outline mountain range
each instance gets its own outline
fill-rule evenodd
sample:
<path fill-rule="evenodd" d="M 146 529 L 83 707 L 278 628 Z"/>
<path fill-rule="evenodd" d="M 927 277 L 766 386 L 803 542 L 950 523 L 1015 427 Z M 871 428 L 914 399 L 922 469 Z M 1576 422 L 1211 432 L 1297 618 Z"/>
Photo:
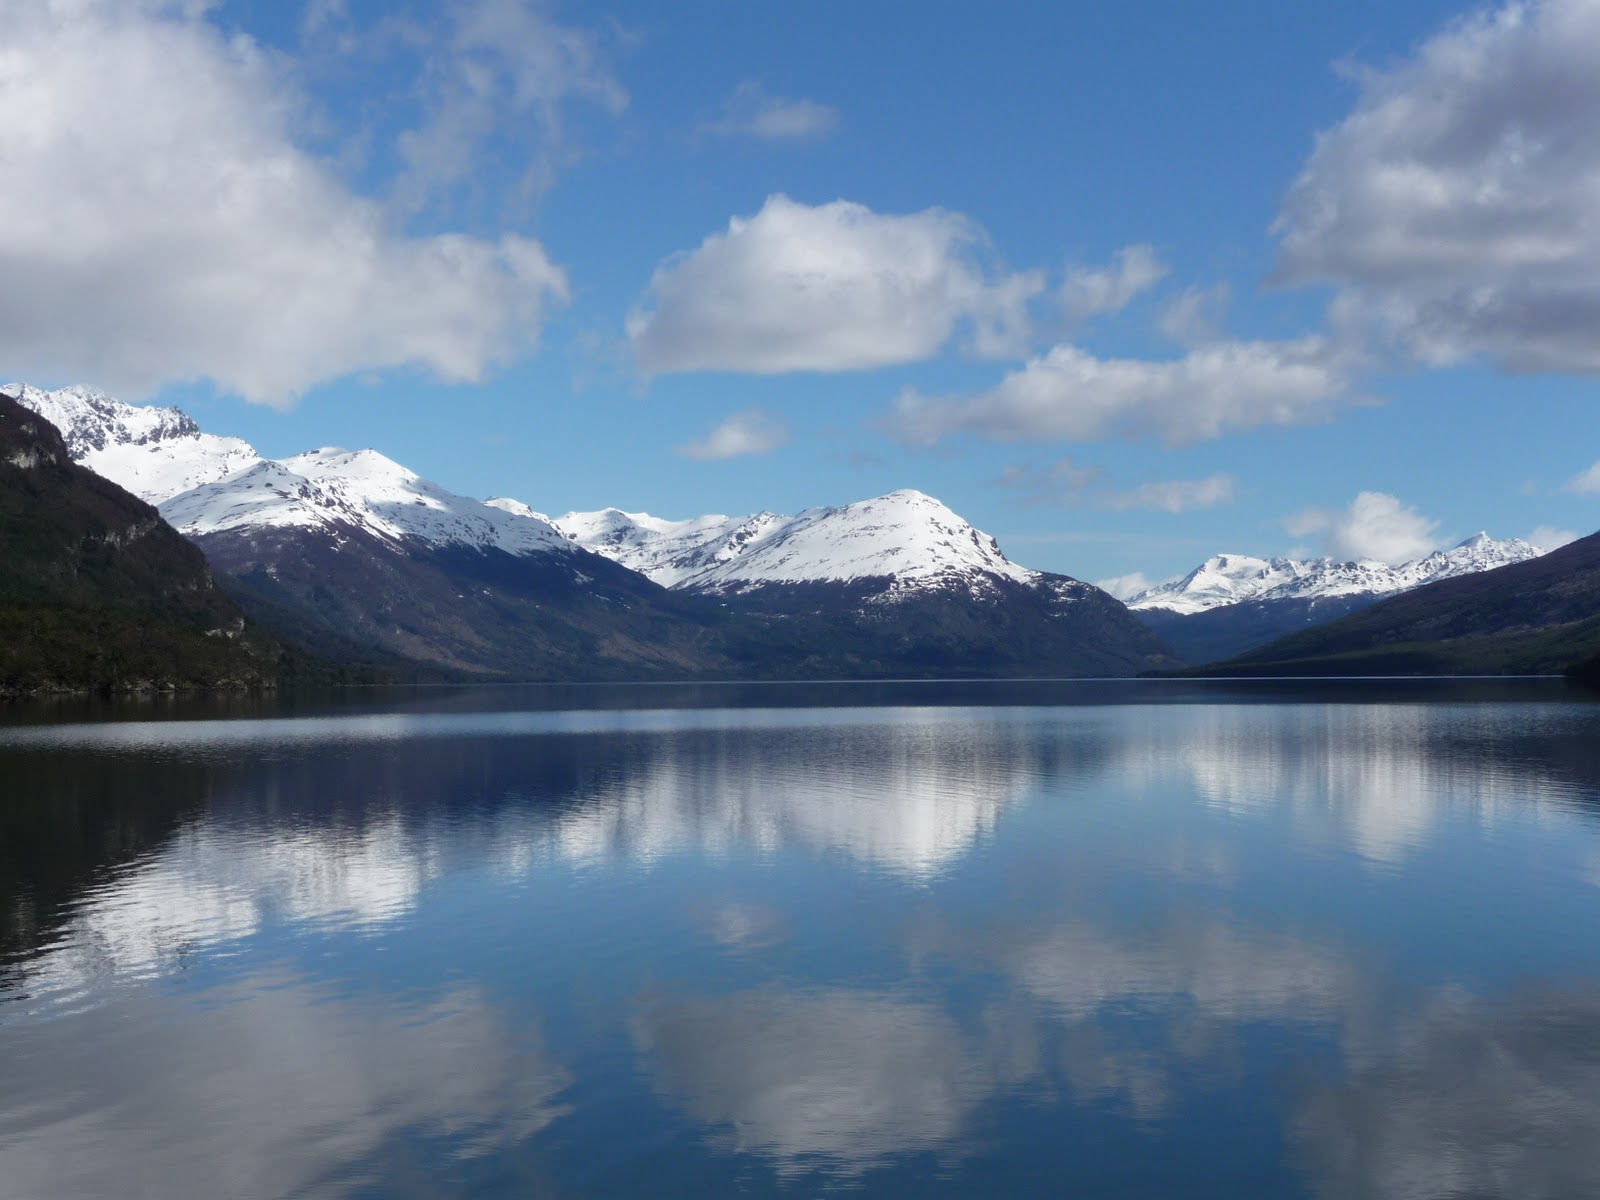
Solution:
<path fill-rule="evenodd" d="M 502 498 L 487 503 L 456 495 L 372 450 L 323 449 L 269 461 L 244 442 L 206 433 L 179 410 L 135 407 L 81 387 L 50 392 L 15 384 L 7 391 L 60 428 L 72 457 L 159 507 L 162 517 L 203 550 L 239 603 L 262 623 L 321 653 L 348 658 L 356 646 L 449 673 L 516 678 L 578 678 L 1048 674 L 1124 675 L 1176 664 L 1160 642 L 1106 592 L 1070 577 L 1028 570 L 1008 561 L 995 542 L 931 498 L 912 490 L 796 515 L 667 522 L 610 511 L 548 520 L 526 504 Z"/>
<path fill-rule="evenodd" d="M 1277 641 L 1223 663 L 1204 667 L 1202 673 L 1221 675 L 1480 674 L 1555 673 L 1600 654 L 1600 534 L 1589 535 L 1543 555 L 1485 572 L 1444 578 L 1388 598 L 1341 619 Z"/>
<path fill-rule="evenodd" d="M 1482 532 L 1453 546 L 1396 566 L 1376 561 L 1270 558 L 1231 554 L 1213 556 L 1180 579 L 1167 582 L 1133 595 L 1125 603 L 1147 626 L 1164 638 L 1185 661 L 1198 664 L 1230 659 L 1306 629 L 1341 618 L 1385 599 L 1438 581 L 1486 572 L 1539 557 L 1546 551 L 1520 539 L 1497 540 Z"/>
<path fill-rule="evenodd" d="M 1403 565 L 1221 555 L 1122 604 L 1091 584 L 1012 563 L 997 543 L 934 498 L 912 489 L 794 514 L 709 515 L 677 521 L 613 508 L 549 517 L 517 498 L 479 500 L 456 494 L 372 450 L 319 449 L 269 461 L 244 440 L 207 433 L 178 409 L 132 406 L 83 387 L 49 391 L 16 384 L 7 389 L 58 438 L 48 452 L 131 492 L 201 551 L 234 604 L 277 638 L 339 662 L 381 668 L 400 678 L 608 679 L 1129 675 L 1222 661 L 1242 673 L 1356 653 L 1368 667 L 1405 639 L 1499 637 L 1506 631 L 1485 618 L 1432 626 L 1422 615 L 1546 562 L 1556 574 L 1527 575 L 1550 583 L 1579 559 L 1483 534 Z M 1496 663 L 1513 670 L 1516 654 L 1453 653 L 1394 661 Z M 1521 632 L 1578 620 L 1558 604 Z M 1558 667 L 1575 658 L 1553 643 L 1534 657 Z"/>

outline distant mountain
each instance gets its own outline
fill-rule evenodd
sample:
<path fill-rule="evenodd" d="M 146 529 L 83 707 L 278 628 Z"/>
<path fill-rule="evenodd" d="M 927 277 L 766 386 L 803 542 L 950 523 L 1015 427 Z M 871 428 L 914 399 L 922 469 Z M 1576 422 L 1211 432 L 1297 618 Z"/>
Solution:
<path fill-rule="evenodd" d="M 1009 562 L 993 537 L 981 533 L 933 497 L 908 489 L 847 505 L 809 509 L 790 517 L 766 512 L 739 518 L 709 516 L 675 522 L 610 509 L 595 513 L 568 513 L 553 524 L 575 541 L 680 590 L 721 595 L 742 595 L 770 588 L 822 583 L 852 584 L 882 579 L 886 593 L 897 594 L 952 588 L 983 594 L 999 579 L 1030 585 L 1043 574 Z"/>
<path fill-rule="evenodd" d="M 154 508 L 105 478 L 73 462 L 68 444 L 54 425 L 8 395 L 0 394 L 0 693 L 59 690 L 250 686 L 272 683 L 278 672 L 279 647 L 247 629 L 243 614 L 215 584 L 203 554 L 162 520 Z"/>
<path fill-rule="evenodd" d="M 1305 560 L 1228 555 L 1213 556 L 1183 578 L 1144 591 L 1127 601 L 1129 608 L 1188 662 L 1203 663 L 1230 658 L 1298 631 L 1344 617 L 1387 597 L 1442 580 L 1475 574 L 1539 557 L 1544 551 L 1521 539 L 1496 540 L 1481 532 L 1454 547 L 1396 566 L 1374 561 L 1342 562 L 1326 558 Z"/>
<path fill-rule="evenodd" d="M 1484 572 L 1449 577 L 1388 598 L 1347 617 L 1288 637 L 1204 670 L 1208 673 L 1235 675 L 1424 674 L 1556 673 L 1600 652 L 1600 534 L 1595 534 L 1543 555 Z"/>
<path fill-rule="evenodd" d="M 610 510 L 550 521 L 520 501 L 460 497 L 371 450 L 324 449 L 272 462 L 242 442 L 205 435 L 181 411 L 140 409 L 80 388 L 53 393 L 25 390 L 29 405 L 69 422 L 76 454 L 128 479 L 211 558 L 249 611 L 328 654 L 355 643 L 449 671 L 517 678 L 788 677 L 957 674 L 1125 675 L 1174 664 L 1162 644 L 1104 592 L 1074 579 L 1027 570 L 1009 562 L 994 543 L 929 496 L 909 491 L 792 517 L 712 518 L 672 523 Z"/>
<path fill-rule="evenodd" d="M 1171 659 L 1164 646 L 1130 618 L 1123 606 L 1098 588 L 1069 577 L 1031 570 L 1008 560 L 993 537 L 979 531 L 933 497 L 909 488 L 844 506 L 811 508 L 791 517 L 765 512 L 743 517 L 705 516 L 675 522 L 615 509 L 561 516 L 552 523 L 579 544 L 640 571 L 675 591 L 715 598 L 742 611 L 823 619 L 835 633 L 824 643 L 838 649 L 839 633 L 846 633 L 887 663 L 896 659 L 923 671 L 1122 675 Z"/>

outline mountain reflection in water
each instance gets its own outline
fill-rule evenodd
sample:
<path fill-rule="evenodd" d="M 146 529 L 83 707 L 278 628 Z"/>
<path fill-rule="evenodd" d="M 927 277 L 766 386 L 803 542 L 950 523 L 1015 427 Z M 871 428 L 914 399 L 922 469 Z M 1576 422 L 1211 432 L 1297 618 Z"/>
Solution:
<path fill-rule="evenodd" d="M 462 711 L 456 698 L 412 711 L 0 726 L 0 1195 L 265 1196 L 810 1193 L 833 1182 L 893 1196 L 1083 1190 L 1110 1196 L 1568 1196 L 1595 1190 L 1600 1154 L 1581 1133 L 1600 1114 L 1600 889 L 1598 706 L 1556 692 L 1237 703 L 1238 687 L 1178 703 L 1143 703 L 1124 686 L 1074 703 Z"/>

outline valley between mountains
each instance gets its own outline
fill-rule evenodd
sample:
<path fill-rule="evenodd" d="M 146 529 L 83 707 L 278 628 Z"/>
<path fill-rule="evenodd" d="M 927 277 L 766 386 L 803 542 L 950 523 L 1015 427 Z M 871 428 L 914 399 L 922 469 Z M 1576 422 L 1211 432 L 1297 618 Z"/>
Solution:
<path fill-rule="evenodd" d="M 4 688 L 183 686 L 269 678 L 287 662 L 332 664 L 329 677 L 539 680 L 1044 676 L 1131 676 L 1253 655 L 1251 670 L 1265 670 L 1275 639 L 1382 613 L 1387 597 L 1426 597 L 1442 584 L 1465 585 L 1541 559 L 1539 547 L 1481 536 L 1404 566 L 1215 556 L 1188 575 L 1121 602 L 1091 583 L 1014 564 L 997 543 L 934 498 L 912 489 L 806 512 L 671 520 L 613 509 L 548 516 L 518 498 L 475 499 L 454 494 L 373 450 L 316 449 L 282 460 L 267 460 L 241 439 L 212 434 L 177 409 L 134 406 L 82 387 L 50 391 L 12 384 L 11 449 L 0 471 L 10 483 L 4 550 L 12 564 L 36 557 L 38 577 L 72 578 L 85 541 L 64 535 L 44 546 L 20 534 L 38 520 L 27 500 L 43 454 L 125 493 L 131 511 L 151 512 L 205 556 L 217 593 L 217 626 L 199 631 L 208 646 L 236 643 L 245 665 L 233 672 L 99 666 L 0 665 Z M 170 581 L 146 580 L 92 600 L 110 610 L 151 612 L 177 592 Z M 51 601 L 13 586 L 0 599 L 10 607 Z M 229 620 L 253 631 L 241 641 L 222 630 Z"/>

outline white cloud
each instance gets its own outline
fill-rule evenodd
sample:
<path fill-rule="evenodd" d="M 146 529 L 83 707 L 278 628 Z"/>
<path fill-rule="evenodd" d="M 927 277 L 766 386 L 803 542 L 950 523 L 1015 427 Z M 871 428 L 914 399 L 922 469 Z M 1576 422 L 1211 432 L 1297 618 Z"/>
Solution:
<path fill-rule="evenodd" d="M 1546 0 L 1514 4 L 1455 21 L 1394 69 L 1360 74 L 1361 96 L 1351 116 L 1323 135 L 1285 199 L 1276 229 L 1282 236 L 1280 277 L 1289 282 L 1330 281 L 1342 289 L 1332 311 L 1335 321 L 1380 329 L 1411 357 L 1441 365 L 1482 353 L 1512 370 L 1600 373 L 1600 223 L 1594 219 L 1600 172 L 1600 6 L 1589 0 Z"/>
<path fill-rule="evenodd" d="M 1308 509 L 1284 519 L 1283 526 L 1294 537 L 1318 536 L 1324 553 L 1341 560 L 1373 560 L 1393 564 L 1408 562 L 1426 555 L 1442 545 L 1436 535 L 1440 523 L 1421 514 L 1392 495 L 1376 492 L 1362 492 L 1343 510 Z"/>
<path fill-rule="evenodd" d="M 469 381 L 534 347 L 546 308 L 567 298 L 567 279 L 538 243 L 528 238 L 408 237 L 394 231 L 377 205 L 350 192 L 320 163 L 289 140 L 292 100 L 272 57 L 175 6 L 118 4 L 103 0 L 47 6 L 0 0 L 6 39 L 0 58 L 0 154 L 10 181 L 0 195 L 0 257 L 8 283 L 0 297 L 0 355 L 19 376 L 92 381 L 124 394 L 141 395 L 172 381 L 205 379 L 256 402 L 283 403 L 317 383 L 367 369 L 422 367 L 447 380 Z"/>
<path fill-rule="evenodd" d="M 732 415 L 703 437 L 679 447 L 676 452 L 685 457 L 699 461 L 722 460 L 741 456 L 766 454 L 787 442 L 790 435 L 785 425 L 760 409 L 750 409 Z"/>
<path fill-rule="evenodd" d="M 399 136 L 399 151 L 407 166 L 397 189 L 402 205 L 420 208 L 476 172 L 492 139 L 510 143 L 528 161 L 520 185 L 524 195 L 543 190 L 570 150 L 565 140 L 566 109 L 581 100 L 615 116 L 626 109 L 630 98 L 608 65 L 599 36 L 589 30 L 557 24 L 535 0 L 476 0 L 450 6 L 451 29 L 428 45 L 422 69 L 426 119 Z M 496 156 L 507 158 L 507 147 L 501 144 Z"/>
<path fill-rule="evenodd" d="M 1600 495 L 1600 460 L 1596 463 L 1574 476 L 1565 483 L 1562 490 L 1571 493 L 1581 495 Z"/>
<path fill-rule="evenodd" d="M 1163 581 L 1151 579 L 1141 572 L 1136 571 L 1128 574 L 1095 581 L 1094 585 L 1118 599 L 1126 601 L 1156 586 Z"/>
<path fill-rule="evenodd" d="M 1230 475 L 1219 473 L 1200 480 L 1151 481 L 1125 490 L 1110 485 L 1101 466 L 1081 467 L 1068 455 L 1042 467 L 1028 464 L 1007 467 L 995 481 L 1000 486 L 1026 492 L 1025 505 L 1091 503 L 1098 509 L 1113 511 L 1152 509 L 1176 514 L 1233 502 L 1237 493 L 1237 481 Z"/>
<path fill-rule="evenodd" d="M 1098 440 L 1116 436 L 1157 438 L 1170 445 L 1182 445 L 1262 426 L 1303 424 L 1328 417 L 1338 407 L 1355 401 L 1348 391 L 1346 356 L 1321 337 L 1289 341 L 1220 342 L 1197 347 L 1180 359 L 1160 361 L 1100 359 L 1073 345 L 1061 345 L 1012 372 L 991 390 L 969 397 L 929 398 L 909 390 L 901 394 L 885 425 L 894 436 L 910 444 L 928 445 L 961 430 L 996 440 Z"/>
<path fill-rule="evenodd" d="M 738 85 L 727 102 L 721 116 L 704 127 L 707 132 L 725 136 L 749 137 L 765 141 L 799 141 L 823 137 L 837 127 L 839 116 L 836 108 L 807 99 L 790 99 L 768 95 L 757 81 L 745 81 Z"/>
<path fill-rule="evenodd" d="M 1231 289 L 1225 282 L 1206 289 L 1191 287 L 1164 307 L 1160 319 L 1160 329 L 1170 338 L 1185 345 L 1202 344 L 1218 339 L 1223 316 L 1231 300 Z"/>
<path fill-rule="evenodd" d="M 1112 490 L 1095 497 L 1095 506 L 1113 511 L 1144 509 L 1165 511 L 1174 515 L 1193 510 L 1210 508 L 1234 502 L 1237 494 L 1237 481 L 1230 475 L 1220 473 L 1198 480 L 1152 481 L 1124 491 Z"/>
<path fill-rule="evenodd" d="M 1044 287 L 1036 272 L 990 279 L 978 259 L 986 240 L 980 228 L 958 214 L 935 209 L 904 215 L 884 215 L 845 200 L 812 207 L 774 194 L 754 217 L 734 217 L 725 232 L 710 235 L 694 250 L 666 261 L 655 271 L 647 300 L 629 316 L 627 327 L 640 367 L 650 374 L 711 369 L 755 373 L 860 370 L 924 360 L 939 352 L 962 322 L 971 323 L 974 348 L 982 354 L 1015 344 L 1028 328 L 1027 301 Z"/>
<path fill-rule="evenodd" d="M 1006 467 L 994 482 L 1001 487 L 1021 490 L 1032 494 L 1027 503 L 1063 502 L 1077 498 L 1090 488 L 1100 483 L 1104 476 L 1104 469 L 1098 466 L 1080 467 L 1071 456 L 1065 456 L 1045 465 L 1023 464 Z"/>
<path fill-rule="evenodd" d="M 1168 268 L 1160 261 L 1150 245 L 1135 245 L 1119 250 L 1110 266 L 1098 269 L 1076 266 L 1068 268 L 1059 296 L 1064 316 L 1074 326 L 1095 316 L 1118 312 L 1166 276 Z"/>
<path fill-rule="evenodd" d="M 1576 531 L 1568 530 L 1546 525 L 1542 525 L 1535 528 L 1525 539 L 1532 545 L 1544 551 L 1557 549 L 1574 541 L 1583 535 Z"/>

